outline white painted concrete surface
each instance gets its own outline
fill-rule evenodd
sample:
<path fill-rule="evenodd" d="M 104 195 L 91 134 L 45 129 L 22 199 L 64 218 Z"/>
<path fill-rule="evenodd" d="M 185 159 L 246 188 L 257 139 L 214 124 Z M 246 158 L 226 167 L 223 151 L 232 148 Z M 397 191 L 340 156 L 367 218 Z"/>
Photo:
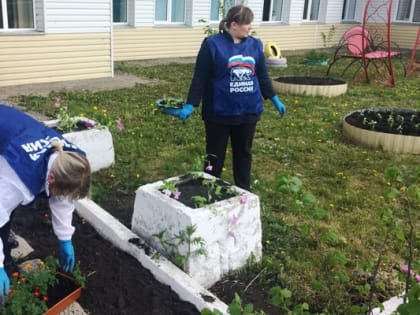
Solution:
<path fill-rule="evenodd" d="M 100 126 L 100 127 L 74 132 L 64 133 L 63 137 L 70 141 L 84 151 L 85 151 L 91 167 L 91 171 L 95 172 L 101 169 L 109 167 L 113 165 L 115 161 L 115 155 L 112 135 L 106 126 Z M 47 120 L 42 121 L 43 124 L 51 128 L 56 127 L 61 120 L 57 119 Z M 94 123 L 95 122 L 84 117 L 73 117 L 78 120 L 85 120 Z"/>
<path fill-rule="evenodd" d="M 186 272 L 199 283 L 207 288 L 219 280 L 227 273 L 238 269 L 246 265 L 248 259 L 254 254 L 257 262 L 261 259 L 262 251 L 262 245 L 261 240 L 262 234 L 260 216 L 260 205 L 258 196 L 235 186 L 231 186 L 239 195 L 201 208 L 193 209 L 161 192 L 163 181 L 158 181 L 138 188 L 136 195 L 132 220 L 132 230 L 164 255 L 165 252 L 161 240 L 153 235 L 164 232 L 164 239 L 168 240 L 172 239 L 191 226 L 196 226 L 196 231 L 191 237 L 201 237 L 205 242 L 204 247 L 208 255 L 191 255 L 186 264 Z M 177 249 L 181 255 L 185 256 L 189 254 L 188 248 L 186 244 Z M 199 173 L 199 175 L 209 179 L 217 179 L 207 173 Z M 180 182 L 180 177 L 173 177 L 164 181 Z M 194 251 L 199 246 L 192 246 L 190 253 Z"/>
<path fill-rule="evenodd" d="M 399 305 L 403 303 L 403 297 L 399 296 L 395 296 L 388 300 L 383 303 L 384 309 L 385 310 L 381 311 L 380 308 L 375 308 L 371 313 L 371 315 L 392 315 Z"/>
<path fill-rule="evenodd" d="M 89 160 L 92 172 L 95 172 L 101 169 L 109 167 L 114 164 L 115 154 L 113 144 L 112 135 L 106 126 L 102 128 L 95 128 L 76 132 L 72 132 L 63 134 L 64 137 L 84 151 L 86 152 L 87 159 Z"/>

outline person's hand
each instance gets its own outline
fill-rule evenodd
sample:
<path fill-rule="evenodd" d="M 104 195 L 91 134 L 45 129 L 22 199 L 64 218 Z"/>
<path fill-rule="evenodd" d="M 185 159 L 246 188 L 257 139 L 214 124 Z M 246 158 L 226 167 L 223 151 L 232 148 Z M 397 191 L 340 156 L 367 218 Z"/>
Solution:
<path fill-rule="evenodd" d="M 271 100 L 282 117 L 286 114 L 286 108 L 284 104 L 280 101 L 277 95 L 276 95 L 272 97 Z"/>
<path fill-rule="evenodd" d="M 60 241 L 59 245 L 60 253 L 60 263 L 62 267 L 64 272 L 69 272 L 73 271 L 75 264 L 75 257 L 73 245 L 71 240 L 67 240 L 65 241 Z"/>
<path fill-rule="evenodd" d="M 3 266 L 0 269 L 0 296 L 7 296 L 9 292 L 10 286 L 10 281 L 8 276 Z"/>
<path fill-rule="evenodd" d="M 179 114 L 179 118 L 184 122 L 190 116 L 194 110 L 194 106 L 191 104 L 185 104 Z"/>

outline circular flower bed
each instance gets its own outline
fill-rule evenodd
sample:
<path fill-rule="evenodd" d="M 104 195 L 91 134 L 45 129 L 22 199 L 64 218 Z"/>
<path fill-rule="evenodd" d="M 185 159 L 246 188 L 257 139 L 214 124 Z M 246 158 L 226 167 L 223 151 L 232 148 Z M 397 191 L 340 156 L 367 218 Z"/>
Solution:
<path fill-rule="evenodd" d="M 364 109 L 353 111 L 344 117 L 343 126 L 343 132 L 344 136 L 353 142 L 360 145 L 372 148 L 379 148 L 385 151 L 397 153 L 407 153 L 420 154 L 420 111 L 404 109 Z"/>
<path fill-rule="evenodd" d="M 298 76 L 286 76 L 284 77 L 278 77 L 273 79 L 273 86 L 277 93 L 281 94 L 286 93 L 300 95 L 305 95 L 333 97 L 343 94 L 347 91 L 347 84 L 345 81 L 328 77 L 320 77 Z"/>

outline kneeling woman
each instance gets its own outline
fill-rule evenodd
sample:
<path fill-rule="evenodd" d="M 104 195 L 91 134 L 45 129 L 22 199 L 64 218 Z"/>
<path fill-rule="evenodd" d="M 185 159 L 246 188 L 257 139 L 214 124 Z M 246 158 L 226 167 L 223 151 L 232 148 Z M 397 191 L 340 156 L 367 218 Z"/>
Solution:
<path fill-rule="evenodd" d="M 8 294 L 10 283 L 9 278 L 15 267 L 11 255 L 11 249 L 8 241 L 11 227 L 11 219 L 13 211 L 20 205 L 27 205 L 33 201 L 42 194 L 47 196 L 51 213 L 53 229 L 59 241 L 60 261 L 63 271 L 68 272 L 73 270 L 75 263 L 75 255 L 71 239 L 75 229 L 72 225 L 72 218 L 74 207 L 73 201 L 88 196 L 91 182 L 91 169 L 84 152 L 68 141 L 59 133 L 19 110 L 7 105 L 0 105 L 0 297 Z"/>

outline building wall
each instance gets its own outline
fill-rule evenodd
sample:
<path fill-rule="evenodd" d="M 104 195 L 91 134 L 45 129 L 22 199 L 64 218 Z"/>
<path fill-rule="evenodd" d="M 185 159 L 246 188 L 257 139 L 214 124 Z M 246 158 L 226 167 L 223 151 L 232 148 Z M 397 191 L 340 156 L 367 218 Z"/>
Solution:
<path fill-rule="evenodd" d="M 128 25 L 112 25 L 112 0 L 35 0 L 36 30 L 22 33 L 14 32 L 0 33 L 0 86 L 94 78 L 113 76 L 113 62 L 116 61 L 196 56 L 201 43 L 205 36 L 203 28 L 208 25 L 210 17 L 210 0 L 186 0 L 186 10 L 188 17 L 184 25 L 174 25 L 154 22 L 155 8 L 155 0 L 128 0 Z M 333 24 L 335 29 L 331 42 L 327 43 L 328 48 L 334 46 L 346 29 L 354 25 L 350 23 L 341 23 L 341 15 L 343 0 L 321 0 L 321 13 L 318 21 L 302 22 L 302 13 L 305 0 L 284 1 L 283 22 L 261 22 L 263 0 L 248 0 L 246 4 L 251 7 L 255 15 L 253 26 L 257 36 L 264 42 L 275 41 L 283 52 L 291 53 L 304 50 L 323 47 L 322 33 L 327 34 Z M 418 28 L 417 24 L 392 24 L 392 37 L 402 48 L 411 49 L 414 43 Z M 361 21 L 363 4 L 357 6 L 356 20 Z M 219 23 L 214 21 L 210 26 L 217 28 Z M 201 22 L 202 18 L 208 22 Z"/>
<path fill-rule="evenodd" d="M 31 31 L 11 31 L 4 33 L 0 33 L 0 86 L 4 86 L 26 84 L 106 77 L 111 77 L 113 73 L 113 64 L 111 50 L 112 13 L 111 6 L 111 0 L 74 0 L 70 1 L 52 0 L 34 0 L 35 12 L 35 29 Z"/>
<path fill-rule="evenodd" d="M 112 76 L 112 68 L 110 60 L 110 52 L 109 47 L 110 37 L 109 33 L 93 33 L 89 34 L 73 34 L 33 35 L 11 36 L 0 36 L 0 86 L 6 86 L 26 84 L 63 81 L 81 79 L 88 79 Z"/>

